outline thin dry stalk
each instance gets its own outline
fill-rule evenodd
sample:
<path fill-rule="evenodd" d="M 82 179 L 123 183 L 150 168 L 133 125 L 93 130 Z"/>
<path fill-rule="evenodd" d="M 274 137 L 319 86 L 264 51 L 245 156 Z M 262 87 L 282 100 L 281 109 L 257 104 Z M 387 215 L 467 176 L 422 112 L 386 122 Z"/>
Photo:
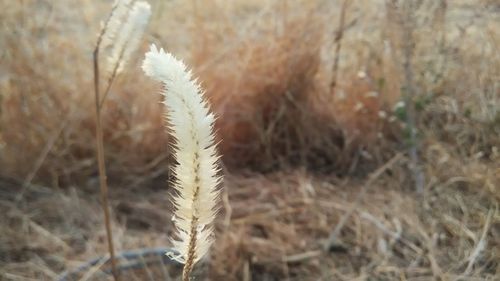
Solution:
<path fill-rule="evenodd" d="M 339 60 L 342 43 L 342 39 L 344 34 L 345 24 L 345 17 L 348 6 L 350 2 L 350 0 L 344 0 L 343 4 L 342 5 L 341 12 L 339 20 L 339 25 L 336 33 L 334 42 L 336 43 L 334 58 L 334 62 L 332 70 L 332 80 L 330 84 L 330 88 L 331 90 L 335 90 L 337 84 L 338 74 L 338 70 Z"/>
<path fill-rule="evenodd" d="M 116 7 L 115 5 L 108 18 L 98 37 L 96 45 L 93 54 L 94 89 L 95 97 L 95 112 L 96 134 L 96 146 L 99 175 L 101 202 L 105 223 L 108 247 L 112 271 L 115 281 L 119 281 L 120 279 L 119 273 L 116 268 L 115 254 L 113 240 L 113 236 L 111 228 L 109 205 L 109 199 L 108 190 L 106 169 L 104 155 L 103 134 L 101 112 L 101 102 L 99 90 L 100 89 L 99 70 L 99 51 L 103 36 L 107 28 L 110 19 Z"/>
<path fill-rule="evenodd" d="M 101 197 L 101 201 L 105 222 L 106 233 L 107 235 L 108 249 L 110 256 L 112 270 L 115 281 L 120 281 L 119 273 L 116 269 L 115 252 L 114 253 L 113 239 L 111 227 L 109 205 L 109 199 L 107 182 L 107 178 L 104 155 L 103 134 L 102 126 L 101 109 L 99 90 L 99 65 L 98 61 L 99 45 L 100 40 L 99 39 L 93 54 L 94 66 L 94 80 L 95 102 L 96 140 L 97 157 L 98 163 L 99 177 Z"/>
<path fill-rule="evenodd" d="M 104 216 L 110 257 L 113 275 L 116 281 L 120 280 L 119 273 L 116 268 L 116 264 L 115 257 L 110 219 L 109 200 L 106 169 L 104 155 L 103 133 L 102 122 L 102 110 L 103 104 L 119 71 L 125 64 L 127 59 L 127 55 L 130 55 L 139 39 L 148 20 L 150 12 L 149 4 L 145 2 L 135 2 L 133 9 L 127 16 L 127 20 L 121 30 L 119 30 L 119 39 L 126 38 L 124 41 L 118 39 L 115 48 L 119 48 L 117 56 L 113 53 L 112 68 L 111 76 L 108 79 L 106 88 L 102 96 L 100 95 L 99 64 L 99 53 L 102 41 L 105 37 L 108 28 L 116 10 L 123 7 L 124 3 L 118 1 L 115 4 L 104 26 L 99 35 L 93 54 L 94 78 L 96 133 L 97 159 L 98 163 L 101 199 Z M 117 21 L 112 24 L 112 27 L 117 24 L 120 19 L 116 19 Z M 105 39 L 113 40 L 109 36 Z"/>

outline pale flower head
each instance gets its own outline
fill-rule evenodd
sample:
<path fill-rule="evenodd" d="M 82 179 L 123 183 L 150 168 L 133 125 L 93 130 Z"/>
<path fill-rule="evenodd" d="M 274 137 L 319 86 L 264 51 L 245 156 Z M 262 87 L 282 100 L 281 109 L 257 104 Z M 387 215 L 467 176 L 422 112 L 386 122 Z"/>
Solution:
<path fill-rule="evenodd" d="M 108 36 L 114 39 L 111 45 L 111 50 L 107 60 L 107 71 L 111 74 L 116 70 L 117 73 L 121 72 L 133 53 L 138 47 L 143 34 L 148 24 L 151 13 L 150 5 L 145 1 L 135 1 L 129 9 L 129 0 L 121 0 L 116 9 L 117 19 L 112 16 L 107 32 L 103 40 L 103 45 L 111 39 L 106 39 Z M 118 18 L 119 15 L 122 19 Z"/>
<path fill-rule="evenodd" d="M 158 49 L 155 45 L 151 45 L 150 51 L 146 54 L 142 68 L 146 75 L 160 82 L 164 85 L 163 95 L 166 108 L 166 121 L 176 141 L 175 144 L 174 155 L 178 164 L 173 168 L 176 177 L 175 186 L 176 194 L 173 200 L 175 211 L 173 222 L 176 228 L 176 238 L 172 240 L 174 248 L 179 254 L 171 257 L 180 262 L 191 266 L 206 254 L 213 241 L 213 229 L 211 225 L 216 215 L 219 196 L 219 191 L 217 187 L 221 179 L 217 174 L 219 170 L 217 163 L 218 159 L 216 148 L 214 142 L 213 126 L 215 119 L 214 115 L 210 112 L 208 104 L 204 98 L 202 89 L 194 79 L 184 63 L 162 49 Z"/>

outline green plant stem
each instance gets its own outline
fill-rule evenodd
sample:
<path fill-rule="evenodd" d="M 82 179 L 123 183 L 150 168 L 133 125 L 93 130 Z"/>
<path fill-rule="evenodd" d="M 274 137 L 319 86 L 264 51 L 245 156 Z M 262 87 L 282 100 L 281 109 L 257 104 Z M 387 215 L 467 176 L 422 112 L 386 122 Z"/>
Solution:
<path fill-rule="evenodd" d="M 418 156 L 419 142 L 416 132 L 416 120 L 417 118 L 415 109 L 414 100 L 416 93 L 414 82 L 414 78 L 412 62 L 413 54 L 415 46 L 415 41 L 413 35 L 415 27 L 414 10 L 415 8 L 410 1 L 404 3 L 401 20 L 402 30 L 403 52 L 404 59 L 403 66 L 405 81 L 405 91 L 404 96 L 407 115 L 407 124 L 410 133 L 409 137 L 410 139 L 409 154 L 416 191 L 421 195 L 424 191 L 425 178 L 420 164 L 419 154 Z"/>

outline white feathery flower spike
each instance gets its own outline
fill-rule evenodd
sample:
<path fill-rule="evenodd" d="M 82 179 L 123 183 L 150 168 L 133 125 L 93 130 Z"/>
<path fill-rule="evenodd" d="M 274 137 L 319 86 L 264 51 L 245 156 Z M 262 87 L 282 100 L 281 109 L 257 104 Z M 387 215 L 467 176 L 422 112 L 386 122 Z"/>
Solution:
<path fill-rule="evenodd" d="M 218 176 L 219 168 L 217 164 L 218 157 L 214 140 L 213 128 L 215 119 L 214 115 L 210 112 L 208 104 L 204 97 L 204 92 L 188 70 L 184 63 L 162 49 L 158 50 L 155 45 L 152 45 L 143 62 L 142 68 L 147 75 L 164 84 L 163 97 L 167 112 L 166 118 L 173 135 L 176 140 L 174 155 L 178 163 L 174 170 L 176 178 L 175 187 L 177 193 L 173 200 L 175 211 L 173 222 L 177 232 L 177 240 L 173 240 L 174 248 L 180 253 L 175 259 L 185 264 L 184 273 L 188 275 L 195 263 L 206 254 L 213 241 L 213 231 L 212 223 L 216 214 L 219 197 L 218 185 L 222 178 Z"/>
<path fill-rule="evenodd" d="M 136 1 L 130 8 L 130 0 L 122 0 L 116 3 L 115 11 L 110 20 L 107 32 L 103 40 L 103 46 L 106 47 L 106 43 L 111 46 L 111 50 L 107 60 L 107 70 L 111 75 L 116 70 L 117 73 L 121 72 L 132 54 L 137 48 L 148 23 L 151 13 L 151 8 L 148 2 L 144 1 Z M 125 17 L 125 22 L 122 21 Z"/>
<path fill-rule="evenodd" d="M 114 40 L 122 26 L 130 10 L 130 5 L 132 2 L 132 0 L 115 0 L 112 7 L 112 11 L 106 27 L 105 33 L 102 40 L 101 46 L 104 48 L 110 47 L 114 42 Z"/>

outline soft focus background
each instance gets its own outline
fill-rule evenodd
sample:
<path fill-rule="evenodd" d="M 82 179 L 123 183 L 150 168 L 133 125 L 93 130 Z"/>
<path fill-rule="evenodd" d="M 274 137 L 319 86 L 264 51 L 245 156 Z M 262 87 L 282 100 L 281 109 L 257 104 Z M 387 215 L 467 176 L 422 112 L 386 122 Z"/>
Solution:
<path fill-rule="evenodd" d="M 172 162 L 157 85 L 142 74 L 140 63 L 151 42 L 163 47 L 186 61 L 197 75 L 218 117 L 217 130 L 225 177 L 223 203 L 216 225 L 217 240 L 209 257 L 200 265 L 197 280 L 498 280 L 500 271 L 500 4 L 494 0 L 417 0 L 407 9 L 405 0 L 329 0 L 209 1 L 149 0 L 154 13 L 139 50 L 115 83 L 104 106 L 105 151 L 108 169 L 115 241 L 117 251 L 170 246 L 168 238 L 171 233 L 169 167 Z M 92 54 L 100 24 L 110 12 L 112 1 L 86 0 L 0 0 L 0 223 L 0 280 L 54 280 L 58 274 L 108 252 L 99 201 L 94 126 Z M 136 280 L 151 280 L 138 274 Z"/>

